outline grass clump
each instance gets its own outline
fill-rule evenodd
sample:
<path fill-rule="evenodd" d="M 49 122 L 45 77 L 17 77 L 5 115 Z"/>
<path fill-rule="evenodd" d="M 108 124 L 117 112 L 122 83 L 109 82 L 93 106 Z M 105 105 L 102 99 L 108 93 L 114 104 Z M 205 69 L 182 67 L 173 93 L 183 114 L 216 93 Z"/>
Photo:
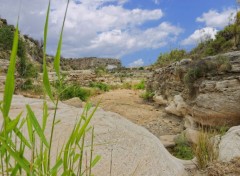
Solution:
<path fill-rule="evenodd" d="M 155 93 L 150 91 L 146 91 L 140 95 L 140 97 L 147 101 L 153 101 L 153 97 L 155 94 Z"/>
<path fill-rule="evenodd" d="M 194 155 L 194 153 L 192 149 L 192 145 L 188 142 L 185 135 L 183 134 L 182 134 L 178 136 L 175 141 L 176 142 L 176 146 L 173 149 L 173 155 L 180 159 L 190 160 L 193 159 Z"/>
<path fill-rule="evenodd" d="M 198 137 L 198 141 L 195 147 L 194 148 L 194 155 L 195 155 L 197 160 L 197 164 L 200 170 L 201 169 L 205 169 L 208 165 L 210 163 L 217 159 L 218 155 L 218 152 L 215 145 L 212 136 L 213 138 L 216 134 L 216 132 L 210 132 L 204 129 L 202 129 Z"/>
<path fill-rule="evenodd" d="M 98 89 L 103 91 L 106 92 L 110 90 L 110 86 L 104 83 L 100 82 L 91 82 L 89 85 L 89 87 L 95 88 L 99 88 Z"/>
<path fill-rule="evenodd" d="M 140 83 L 133 85 L 132 88 L 136 90 L 144 90 L 145 88 L 145 81 L 143 80 L 141 80 Z"/>
<path fill-rule="evenodd" d="M 80 98 L 83 101 L 89 100 L 88 99 L 91 95 L 91 91 L 88 89 L 83 88 L 78 85 L 69 85 L 67 86 L 66 87 L 61 93 L 60 96 L 60 100 L 65 100 L 70 99 L 76 97 Z"/>

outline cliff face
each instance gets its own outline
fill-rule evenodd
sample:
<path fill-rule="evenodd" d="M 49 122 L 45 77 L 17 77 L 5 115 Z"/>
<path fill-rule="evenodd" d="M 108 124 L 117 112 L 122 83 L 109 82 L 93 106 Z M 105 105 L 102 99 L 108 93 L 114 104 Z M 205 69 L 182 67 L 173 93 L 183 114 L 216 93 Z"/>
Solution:
<path fill-rule="evenodd" d="M 192 61 L 189 59 L 185 59 L 179 62 L 173 64 L 167 67 L 160 68 L 154 71 L 152 76 L 149 77 L 148 82 L 148 89 L 156 93 L 155 101 L 165 105 L 167 112 L 180 116 L 185 117 L 186 125 L 195 126 L 193 125 L 200 124 L 214 126 L 227 125 L 231 126 L 240 124 L 240 110 L 239 106 L 240 102 L 240 51 L 228 53 L 218 56 L 204 58 L 198 61 Z"/>

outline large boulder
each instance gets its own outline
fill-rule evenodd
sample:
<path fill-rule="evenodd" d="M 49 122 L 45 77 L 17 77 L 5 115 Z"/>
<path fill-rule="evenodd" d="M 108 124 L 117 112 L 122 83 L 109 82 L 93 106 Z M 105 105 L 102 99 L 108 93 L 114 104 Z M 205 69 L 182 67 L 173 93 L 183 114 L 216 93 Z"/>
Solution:
<path fill-rule="evenodd" d="M 223 135 L 219 144 L 219 158 L 217 158 L 221 161 L 227 162 L 233 159 L 233 158 L 240 157 L 240 126 L 237 126 L 230 128 L 227 133 L 224 136 Z"/>
<path fill-rule="evenodd" d="M 132 123 L 116 113 L 106 112 L 101 109 L 98 109 L 93 118 L 91 123 L 95 128 L 95 136 L 94 143 L 98 145 L 94 145 L 94 155 L 98 154 L 103 157 L 93 170 L 93 173 L 99 176 L 104 176 L 109 175 L 111 162 L 113 163 L 111 168 L 113 176 L 126 175 L 151 176 L 183 176 L 187 175 L 182 162 L 172 156 L 164 147 L 158 139 L 144 128 L 136 125 Z M 70 134 L 77 117 L 82 113 L 82 109 L 73 107 L 59 102 L 59 107 L 57 111 L 57 119 L 61 122 L 57 124 L 55 128 L 53 144 L 53 159 L 55 158 L 56 152 L 61 147 L 63 143 Z M 20 112 L 25 109 L 25 104 L 29 104 L 39 119 L 42 115 L 42 104 L 43 100 L 38 99 L 26 98 L 22 96 L 14 96 L 11 111 L 10 113 L 11 117 L 15 117 Z M 47 136 L 49 137 L 51 123 L 54 111 L 53 104 L 48 102 L 50 116 L 48 120 L 46 131 Z M 2 119 L 1 114 L 0 119 Z"/>

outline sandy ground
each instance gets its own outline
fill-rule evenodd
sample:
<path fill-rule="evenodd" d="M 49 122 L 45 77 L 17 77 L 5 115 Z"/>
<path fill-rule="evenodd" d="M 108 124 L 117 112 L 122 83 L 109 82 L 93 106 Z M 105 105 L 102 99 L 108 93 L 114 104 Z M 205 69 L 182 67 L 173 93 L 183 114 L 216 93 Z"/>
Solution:
<path fill-rule="evenodd" d="M 156 106 L 152 103 L 147 102 L 140 98 L 141 91 L 121 89 L 117 90 L 114 90 L 91 98 L 91 101 L 95 104 L 100 100 L 102 101 L 100 105 L 104 110 L 109 111 L 115 112 L 125 117 L 134 123 L 143 126 L 156 136 L 158 137 L 164 135 L 177 134 L 183 131 L 183 127 L 182 118 L 177 117 L 166 114 L 163 107 Z"/>

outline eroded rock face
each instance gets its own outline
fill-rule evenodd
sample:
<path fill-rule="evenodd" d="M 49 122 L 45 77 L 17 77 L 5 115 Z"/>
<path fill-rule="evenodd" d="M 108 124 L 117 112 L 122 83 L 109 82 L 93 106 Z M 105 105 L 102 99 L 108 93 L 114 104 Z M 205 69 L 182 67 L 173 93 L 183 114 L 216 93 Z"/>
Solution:
<path fill-rule="evenodd" d="M 181 162 L 168 153 L 160 141 L 152 134 L 145 129 L 134 124 L 115 113 L 108 112 L 98 109 L 93 118 L 91 125 L 94 125 L 95 129 L 95 137 L 94 142 L 99 145 L 94 146 L 94 155 L 99 154 L 102 158 L 100 162 L 94 167 L 93 172 L 95 175 L 104 176 L 109 175 L 110 165 L 112 159 L 112 176 L 126 175 L 130 175 L 134 174 L 140 176 L 183 176 L 187 175 Z M 56 125 L 55 130 L 53 144 L 53 159 L 55 159 L 57 148 L 61 146 L 68 136 L 69 136 L 77 118 L 82 113 L 82 109 L 59 103 L 59 107 L 57 113 L 57 120 L 62 120 Z M 14 96 L 10 116 L 15 117 L 20 112 L 25 109 L 25 104 L 30 104 L 38 119 L 42 116 L 42 100 L 37 99 L 25 98 L 21 96 Z M 54 111 L 53 106 L 50 102 L 48 102 L 50 115 L 48 121 L 46 131 L 47 136 L 49 137 L 51 123 Z M 2 99 L 1 94 L 0 95 L 0 99 Z M 0 119 L 2 119 L 1 114 Z"/>
<path fill-rule="evenodd" d="M 176 115 L 185 117 L 188 116 L 196 123 L 205 125 L 216 126 L 227 125 L 232 126 L 240 124 L 240 110 L 239 106 L 240 102 L 240 51 L 232 52 L 221 55 L 221 57 L 224 57 L 226 63 L 217 68 L 213 68 L 209 71 L 203 72 L 203 74 L 192 82 L 186 82 L 186 76 L 190 69 L 201 69 L 209 63 L 219 64 L 219 56 L 208 57 L 201 60 L 198 64 L 193 67 L 190 60 L 186 62 L 180 62 L 172 64 L 172 65 L 155 70 L 153 74 L 149 79 L 148 84 L 148 88 L 156 93 L 156 96 L 160 96 L 169 101 L 168 102 L 166 108 L 167 111 Z M 183 99 L 175 99 L 180 95 Z M 185 105 L 179 108 L 178 104 Z"/>

